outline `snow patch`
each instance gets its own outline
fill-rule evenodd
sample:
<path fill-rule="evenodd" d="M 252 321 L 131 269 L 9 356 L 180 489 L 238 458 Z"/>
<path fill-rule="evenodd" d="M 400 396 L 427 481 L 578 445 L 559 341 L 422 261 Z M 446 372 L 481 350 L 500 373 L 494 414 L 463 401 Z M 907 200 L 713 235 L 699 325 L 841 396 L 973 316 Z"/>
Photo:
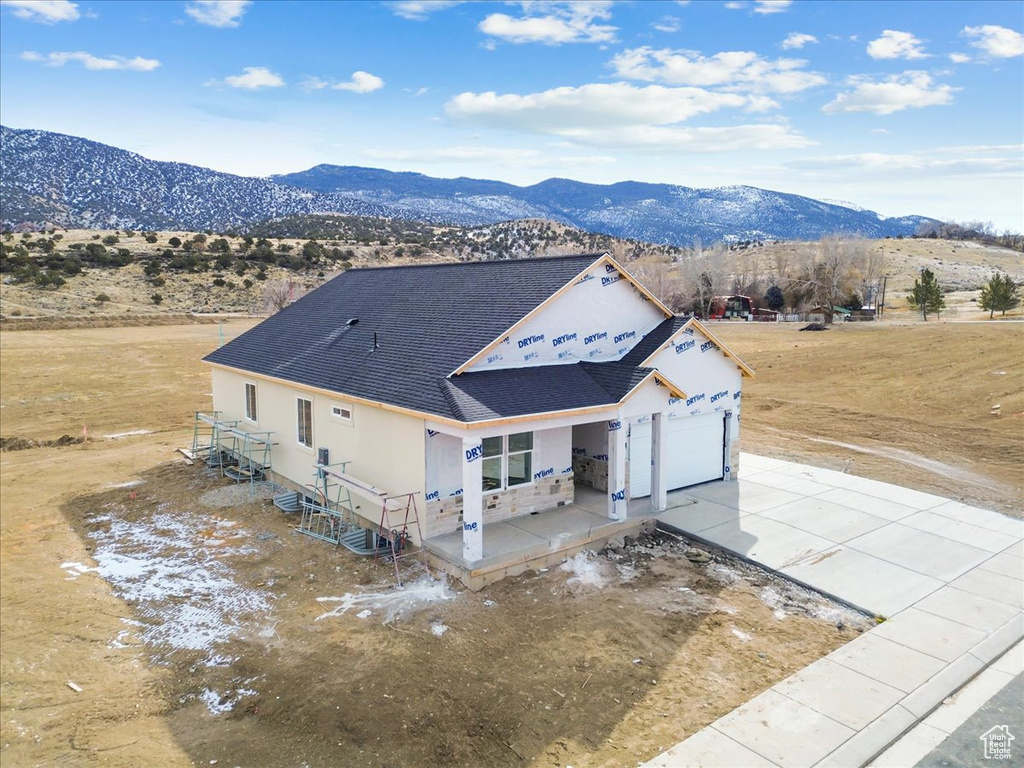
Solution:
<path fill-rule="evenodd" d="M 569 587 L 588 587 L 599 588 L 608 584 L 610 580 L 610 563 L 606 559 L 598 557 L 596 553 L 590 550 L 582 550 L 561 564 L 560 569 L 565 572 L 572 574 L 565 582 Z"/>
<path fill-rule="evenodd" d="M 204 519 L 172 514 L 163 504 L 155 515 L 139 520 L 123 519 L 121 508 L 109 504 L 110 515 L 91 519 L 89 523 L 104 522 L 106 527 L 87 534 L 97 543 L 93 555 L 97 563 L 96 571 L 111 584 L 118 597 L 133 605 L 141 622 L 138 634 L 143 642 L 150 645 L 165 644 L 177 649 L 210 650 L 215 644 L 230 641 L 253 616 L 265 617 L 272 609 L 271 594 L 237 583 L 228 562 L 231 557 L 253 553 L 256 549 L 243 543 L 249 535 L 230 521 Z"/>
<path fill-rule="evenodd" d="M 424 575 L 415 581 L 384 591 L 369 591 L 356 594 L 346 593 L 340 597 L 320 597 L 316 600 L 321 603 L 338 603 L 331 610 L 317 617 L 316 621 L 342 615 L 352 608 L 364 608 L 363 613 L 367 615 L 366 608 L 384 612 L 386 624 L 429 605 L 453 600 L 459 595 L 449 587 L 447 578 L 436 579 L 429 575 Z"/>

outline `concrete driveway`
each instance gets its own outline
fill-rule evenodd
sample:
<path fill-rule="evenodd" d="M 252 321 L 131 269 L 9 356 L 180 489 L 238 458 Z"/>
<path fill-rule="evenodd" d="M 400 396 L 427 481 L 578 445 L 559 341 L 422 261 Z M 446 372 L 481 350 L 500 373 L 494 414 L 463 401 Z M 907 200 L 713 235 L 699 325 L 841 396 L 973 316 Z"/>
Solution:
<path fill-rule="evenodd" d="M 809 466 L 743 454 L 738 482 L 707 484 L 681 492 L 699 503 L 672 508 L 657 517 L 662 524 L 738 554 L 883 619 L 879 626 L 753 699 L 647 764 L 653 766 L 863 766 L 1024 635 L 1024 521 L 922 492 Z"/>

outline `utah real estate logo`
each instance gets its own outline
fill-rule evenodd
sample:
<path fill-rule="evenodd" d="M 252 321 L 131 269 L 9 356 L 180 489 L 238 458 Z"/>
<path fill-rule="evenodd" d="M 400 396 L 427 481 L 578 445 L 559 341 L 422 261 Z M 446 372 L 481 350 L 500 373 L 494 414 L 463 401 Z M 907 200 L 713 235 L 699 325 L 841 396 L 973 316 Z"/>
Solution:
<path fill-rule="evenodd" d="M 997 725 L 979 737 L 984 743 L 984 759 L 989 760 L 1011 760 L 1011 741 L 1016 739 L 1010 732 L 1007 725 Z"/>

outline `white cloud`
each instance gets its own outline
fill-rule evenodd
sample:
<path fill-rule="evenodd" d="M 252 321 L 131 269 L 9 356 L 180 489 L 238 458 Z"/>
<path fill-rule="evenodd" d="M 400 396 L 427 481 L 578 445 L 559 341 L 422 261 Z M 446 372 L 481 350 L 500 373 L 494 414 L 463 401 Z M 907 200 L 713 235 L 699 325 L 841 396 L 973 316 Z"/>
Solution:
<path fill-rule="evenodd" d="M 513 43 L 542 43 L 550 45 L 559 45 L 567 43 L 605 43 L 614 41 L 617 28 L 597 21 L 610 19 L 612 3 L 595 0 L 580 2 L 525 2 L 521 4 L 526 15 L 518 19 L 502 13 L 489 14 L 478 26 L 480 31 L 492 37 Z"/>
<path fill-rule="evenodd" d="M 1020 33 L 1008 28 L 995 25 L 985 25 L 976 27 L 965 27 L 960 34 L 973 40 L 970 45 L 983 51 L 988 55 L 995 58 L 1009 58 L 1024 55 L 1024 36 Z"/>
<path fill-rule="evenodd" d="M 808 63 L 804 60 L 783 58 L 774 60 L 765 59 L 750 51 L 728 51 L 705 57 L 696 51 L 642 48 L 624 50 L 613 58 L 610 65 L 619 77 L 650 82 L 662 82 L 670 85 L 715 86 L 738 90 L 752 90 L 782 93 L 793 93 L 823 84 L 827 81 L 822 75 L 800 69 Z"/>
<path fill-rule="evenodd" d="M 832 172 L 840 169 L 897 175 L 918 175 L 1006 177 L 1019 175 L 1021 145 L 976 145 L 961 147 L 941 147 L 915 152 L 898 154 L 880 153 L 864 153 L 805 158 L 788 162 L 786 166 L 791 168 Z"/>
<path fill-rule="evenodd" d="M 928 56 L 921 47 L 922 41 L 909 32 L 890 30 L 885 30 L 880 37 L 870 42 L 867 47 L 867 52 L 873 59 L 897 59 L 901 58 L 910 60 L 926 58 Z"/>
<path fill-rule="evenodd" d="M 356 93 L 368 93 L 382 88 L 385 84 L 383 80 L 379 77 L 364 71 L 357 71 L 352 74 L 351 78 L 348 82 L 338 83 L 331 86 L 336 90 L 344 90 Z"/>
<path fill-rule="evenodd" d="M 875 128 L 871 130 L 871 133 L 876 134 L 888 134 L 892 133 L 888 130 L 884 128 Z"/>
<path fill-rule="evenodd" d="M 69 2 L 69 0 L 0 0 L 0 6 L 10 9 L 17 18 L 40 23 L 52 24 L 64 21 L 74 21 L 80 18 L 80 14 L 77 3 Z"/>
<path fill-rule="evenodd" d="M 667 15 L 669 16 L 664 16 L 657 22 L 651 24 L 652 28 L 658 31 L 669 33 L 677 32 L 681 27 L 680 21 L 676 16 Z"/>
<path fill-rule="evenodd" d="M 225 77 L 223 81 L 209 81 L 207 85 L 222 85 L 248 90 L 257 90 L 263 88 L 270 88 L 283 87 L 286 83 L 279 75 L 264 67 L 244 67 L 243 74 Z"/>
<path fill-rule="evenodd" d="M 947 56 L 954 63 L 959 64 L 966 63 L 971 61 L 971 57 L 969 55 L 960 53 L 952 53 Z"/>
<path fill-rule="evenodd" d="M 760 14 L 773 14 L 786 11 L 791 4 L 793 0 L 755 0 L 756 5 L 754 12 Z"/>
<path fill-rule="evenodd" d="M 828 114 L 856 112 L 868 112 L 878 115 L 888 115 L 904 109 L 952 104 L 953 94 L 960 89 L 947 85 L 935 83 L 928 73 L 921 71 L 907 71 L 898 75 L 893 75 L 882 82 L 874 82 L 863 76 L 848 77 L 847 83 L 853 90 L 840 94 L 831 102 L 822 107 L 822 111 Z"/>
<path fill-rule="evenodd" d="M 798 33 L 794 32 L 789 34 L 783 41 L 780 46 L 784 49 L 800 49 L 810 43 L 817 43 L 818 39 L 813 35 L 802 33 Z"/>
<path fill-rule="evenodd" d="M 444 10 L 462 4 L 463 0 L 401 0 L 397 2 L 391 2 L 386 4 L 392 11 L 396 15 L 409 20 L 423 21 L 432 13 Z"/>
<path fill-rule="evenodd" d="M 446 114 L 457 121 L 536 133 L 562 134 L 564 130 L 592 126 L 602 128 L 674 123 L 729 107 L 740 108 L 747 105 L 749 99 L 739 94 L 717 93 L 698 88 L 668 88 L 661 86 L 638 87 L 624 83 L 600 83 L 573 87 L 562 87 L 527 95 L 465 92 L 456 96 L 445 105 Z"/>
<path fill-rule="evenodd" d="M 579 155 L 553 156 L 545 154 L 537 150 L 477 145 L 472 146 L 454 146 L 441 148 L 417 150 L 366 150 L 362 154 L 376 161 L 385 161 L 428 164 L 479 163 L 488 165 L 521 166 L 544 168 L 566 166 L 587 166 L 611 164 L 615 162 L 615 157 L 600 155 L 585 156 Z"/>
<path fill-rule="evenodd" d="M 565 131 L 561 134 L 578 144 L 600 148 L 659 154 L 688 152 L 692 153 L 792 149 L 812 146 L 817 144 L 786 126 L 773 124 L 754 124 L 722 127 L 642 126 L 606 129 L 580 128 Z"/>
<path fill-rule="evenodd" d="M 185 6 L 185 13 L 199 23 L 205 25 L 220 28 L 238 27 L 242 17 L 251 4 L 251 0 L 190 0 Z"/>
<path fill-rule="evenodd" d="M 99 57 L 86 52 L 54 52 L 44 55 L 34 51 L 26 51 L 19 56 L 24 61 L 44 63 L 48 66 L 61 67 L 70 62 L 79 62 L 85 69 L 98 71 L 105 70 L 124 70 L 144 72 L 153 70 L 161 66 L 158 60 L 139 57 L 128 58 L 119 56 Z"/>
<path fill-rule="evenodd" d="M 689 87 L 672 88 L 655 85 L 640 87 L 625 83 L 603 83 L 572 87 L 563 87 L 532 94 L 461 93 L 445 105 L 447 115 L 456 122 L 565 138 L 578 145 L 645 152 L 704 151 L 805 147 L 812 143 L 786 126 L 775 124 L 688 128 L 677 124 L 696 116 L 731 108 L 756 111 L 773 106 L 770 99 L 733 93 L 724 93 Z"/>
<path fill-rule="evenodd" d="M 725 3 L 725 8 L 731 10 L 740 10 L 746 7 L 746 3 L 741 1 L 736 0 L 732 0 Z"/>
<path fill-rule="evenodd" d="M 359 93 L 368 93 L 382 88 L 386 83 L 380 78 L 365 71 L 357 71 L 352 74 L 350 81 L 337 82 L 309 76 L 300 85 L 307 90 L 320 90 L 324 89 L 341 90 Z M 414 94 L 418 96 L 426 92 L 427 88 L 422 88 Z"/>

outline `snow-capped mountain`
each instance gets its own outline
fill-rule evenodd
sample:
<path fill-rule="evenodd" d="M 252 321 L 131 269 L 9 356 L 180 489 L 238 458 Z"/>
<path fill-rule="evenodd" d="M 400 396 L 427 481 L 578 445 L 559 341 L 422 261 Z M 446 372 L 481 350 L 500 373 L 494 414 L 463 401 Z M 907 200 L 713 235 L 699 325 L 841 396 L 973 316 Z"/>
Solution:
<path fill-rule="evenodd" d="M 415 173 L 400 173 L 368 168 L 321 165 L 302 172 L 263 179 L 237 176 L 179 163 L 153 161 L 131 152 L 57 133 L 0 127 L 0 217 L 5 228 L 19 225 L 106 228 L 218 230 L 243 229 L 258 222 L 294 214 L 327 212 L 406 219 L 431 223 L 475 226 L 522 218 L 548 218 L 594 232 L 664 244 L 689 245 L 695 240 L 810 239 L 837 232 L 857 233 L 870 237 L 911 235 L 928 219 L 917 216 L 884 219 L 872 211 L 746 186 L 703 189 L 628 181 L 608 186 L 552 178 L 527 188 L 492 180 L 434 178 Z"/>

